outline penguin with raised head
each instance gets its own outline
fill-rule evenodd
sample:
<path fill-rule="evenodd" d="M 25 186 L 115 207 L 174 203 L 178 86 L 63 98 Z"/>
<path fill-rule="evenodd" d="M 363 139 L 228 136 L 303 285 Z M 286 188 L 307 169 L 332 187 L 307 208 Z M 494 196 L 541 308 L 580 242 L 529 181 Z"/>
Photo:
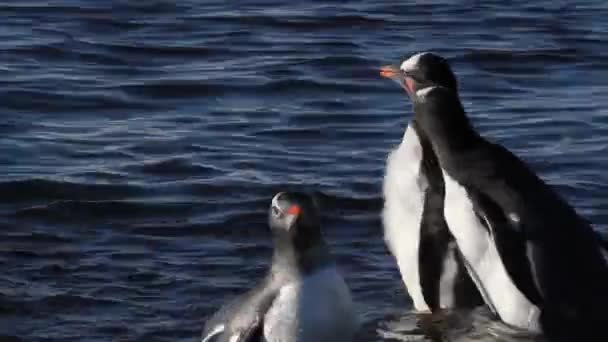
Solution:
<path fill-rule="evenodd" d="M 505 323 L 534 332 L 545 332 L 552 340 L 567 341 L 579 340 L 592 341 L 606 341 L 604 330 L 608 323 L 608 267 L 602 253 L 598 237 L 589 224 L 555 191 L 540 178 L 519 158 L 502 146 L 484 139 L 474 128 L 467 117 L 457 93 L 447 87 L 426 84 L 418 80 L 415 73 L 403 73 L 407 90 L 413 97 L 418 126 L 428 138 L 439 163 L 445 184 L 444 213 L 446 221 L 466 262 L 468 269 L 487 303 Z"/>
<path fill-rule="evenodd" d="M 388 156 L 383 186 L 384 202 L 382 217 L 386 244 L 395 258 L 405 285 L 416 310 L 423 312 L 429 311 L 434 312 L 440 309 L 470 308 L 483 304 L 483 300 L 465 268 L 463 260 L 456 247 L 456 243 L 446 224 L 443 213 L 444 183 L 436 156 L 433 152 L 428 138 L 420 129 L 414 118 L 407 127 L 401 142 Z M 457 92 L 457 82 L 448 65 L 441 57 L 428 53 L 419 53 L 405 60 L 397 66 L 389 66 L 381 68 L 381 75 L 396 81 L 407 90 L 409 86 L 407 78 L 401 76 L 407 73 L 420 82 L 431 85 L 440 84 Z"/>
<path fill-rule="evenodd" d="M 264 279 L 254 288 L 225 305 L 206 322 L 203 332 L 202 342 L 242 342 L 265 341 L 269 342 L 350 341 L 354 338 L 358 324 L 349 289 L 337 270 L 329 250 L 322 237 L 319 212 L 312 198 L 307 194 L 296 192 L 284 192 L 276 195 L 272 200 L 269 212 L 269 223 L 274 239 L 274 252 L 270 269 Z"/>

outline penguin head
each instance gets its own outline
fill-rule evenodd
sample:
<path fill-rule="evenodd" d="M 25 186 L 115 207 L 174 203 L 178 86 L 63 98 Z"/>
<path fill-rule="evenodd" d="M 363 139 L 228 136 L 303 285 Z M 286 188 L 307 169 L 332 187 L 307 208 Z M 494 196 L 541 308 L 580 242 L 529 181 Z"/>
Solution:
<path fill-rule="evenodd" d="M 317 239 L 320 235 L 320 218 L 319 211 L 312 197 L 304 193 L 298 192 L 280 192 L 273 197 L 269 212 L 269 224 L 274 234 L 282 236 L 289 236 L 291 240 L 298 239 L 304 236 L 310 239 Z"/>
<path fill-rule="evenodd" d="M 458 89 L 456 77 L 446 59 L 436 54 L 429 52 L 421 52 L 403 60 L 399 65 L 387 66 L 382 67 L 380 72 L 381 76 L 392 79 L 401 85 L 406 91 L 413 101 L 417 100 L 416 92 L 429 87 L 437 86 L 441 86 L 456 92 Z"/>

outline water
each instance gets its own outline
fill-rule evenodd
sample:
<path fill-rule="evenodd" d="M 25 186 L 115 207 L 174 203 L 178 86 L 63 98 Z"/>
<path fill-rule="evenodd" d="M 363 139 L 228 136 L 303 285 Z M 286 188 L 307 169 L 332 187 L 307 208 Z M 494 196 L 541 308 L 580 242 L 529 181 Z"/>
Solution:
<path fill-rule="evenodd" d="M 521 1 L 454 4 L 448 1 L 301 1 L 296 4 L 269 0 L 227 1 L 57 1 L 17 1 L 0 3 L 0 311 L 0 333 L 3 341 L 193 341 L 199 338 L 204 318 L 229 298 L 243 291 L 262 276 L 272 250 L 264 214 L 274 192 L 291 188 L 315 191 L 325 199 L 325 235 L 353 292 L 363 323 L 362 340 L 384 340 L 400 332 L 412 340 L 421 340 L 410 305 L 394 263 L 383 244 L 379 215 L 384 161 L 389 150 L 398 143 L 411 113 L 411 105 L 396 84 L 378 77 L 378 67 L 419 51 L 432 50 L 449 58 L 459 78 L 464 103 L 478 129 L 523 157 L 602 231 L 608 222 L 608 59 L 608 5 L 604 2 Z M 463 339 L 474 340 L 489 329 L 483 328 Z"/>

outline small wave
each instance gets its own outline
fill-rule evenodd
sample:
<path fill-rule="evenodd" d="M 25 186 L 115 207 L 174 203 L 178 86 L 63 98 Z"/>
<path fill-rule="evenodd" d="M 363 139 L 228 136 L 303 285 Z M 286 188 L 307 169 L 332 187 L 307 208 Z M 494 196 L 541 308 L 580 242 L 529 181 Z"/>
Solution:
<path fill-rule="evenodd" d="M 88 290 L 84 296 L 94 298 L 108 298 L 113 299 L 121 297 L 131 297 L 142 293 L 142 290 L 139 288 L 127 285 L 108 284 L 90 288 L 92 289 Z"/>
<path fill-rule="evenodd" d="M 19 218 L 56 220 L 65 221 L 79 221 L 83 219 L 105 221 L 131 220 L 143 217 L 147 218 L 158 217 L 183 217 L 191 214 L 193 210 L 191 203 L 156 203 L 128 201 L 89 201 L 61 200 L 45 205 L 41 205 L 17 210 L 14 215 Z"/>
<path fill-rule="evenodd" d="M 328 134 L 318 128 L 290 127 L 273 127 L 271 128 L 263 129 L 253 133 L 253 135 L 262 137 L 266 136 L 270 137 L 279 138 L 289 139 L 289 141 L 292 141 L 300 139 L 311 139 L 309 140 L 325 139 L 330 138 Z"/>
<path fill-rule="evenodd" d="M 107 91 L 103 92 L 84 94 L 80 94 L 73 92 L 42 91 L 23 89 L 9 89 L 0 91 L 0 96 L 4 99 L 3 103 L 7 108 L 15 110 L 24 110 L 52 112 L 59 112 L 89 110 L 107 110 L 111 109 L 142 108 L 149 108 L 148 102 L 125 98 L 119 94 L 113 94 Z"/>
<path fill-rule="evenodd" d="M 187 98 L 192 97 L 197 98 L 207 96 L 212 96 L 219 95 L 232 87 L 226 87 L 207 83 L 209 82 L 198 80 L 163 80 L 161 81 L 149 81 L 136 84 L 122 85 L 117 86 L 123 91 L 131 96 L 139 97 L 143 96 L 149 98 Z"/>
<path fill-rule="evenodd" d="M 90 200 L 116 198 L 122 198 L 139 195 L 143 193 L 143 189 L 134 185 L 92 184 L 87 184 L 36 178 L 30 179 L 4 182 L 0 182 L 0 203 L 12 203 L 25 201 L 60 200 Z"/>
<path fill-rule="evenodd" d="M 13 296 L 8 296 L 4 294 L 0 291 L 0 316 L 5 315 L 23 314 L 27 315 L 32 313 L 23 306 L 21 300 Z M 2 335 L 0 335 L 0 342 L 5 340 L 1 339 Z"/>
<path fill-rule="evenodd" d="M 34 1 L 19 2 L 2 4 L 2 10 L 8 13 L 12 13 L 16 15 L 23 15 L 24 12 L 34 16 L 59 16 L 67 18 L 82 18 L 88 20 L 105 16 L 115 16 L 115 13 L 133 13 L 140 14 L 144 13 L 157 14 L 159 13 L 164 14 L 172 12 L 178 9 L 178 6 L 169 2 L 158 1 L 154 1 L 143 3 L 128 1 L 123 1 L 113 4 L 90 2 L 83 1 L 63 2 L 58 4 Z"/>
<path fill-rule="evenodd" d="M 83 255 L 78 249 L 71 247 L 63 247 L 59 250 L 57 245 L 53 243 L 45 244 L 37 243 L 35 244 L 30 244 L 26 247 L 14 247 L 6 252 L 1 252 L 5 255 L 20 259 L 27 259 L 31 261 L 34 259 L 41 260 L 58 260 L 65 261 L 69 260 L 71 261 L 82 257 Z M 37 267 L 44 268 L 46 265 L 36 265 L 31 267 L 35 269 Z M 53 268 L 52 265 L 49 270 Z"/>
<path fill-rule="evenodd" d="M 325 56 L 311 59 L 304 62 L 297 64 L 301 65 L 326 67 L 329 66 L 340 68 L 347 66 L 350 67 L 357 67 L 374 68 L 377 75 L 377 70 L 380 65 L 378 61 L 367 58 L 363 56 L 349 55 L 340 55 L 336 56 Z"/>
<path fill-rule="evenodd" d="M 49 61 L 70 61 L 80 63 L 96 64 L 108 66 L 125 66 L 126 60 L 115 54 L 105 52 L 96 44 L 76 40 L 64 32 L 44 30 L 44 34 L 52 33 L 56 35 L 64 35 L 63 41 L 43 44 L 37 41 L 33 41 L 29 44 L 9 48 L 5 52 L 16 58 L 43 58 Z"/>
<path fill-rule="evenodd" d="M 187 176 L 191 176 L 195 175 L 200 176 L 207 176 L 219 174 L 220 170 L 212 166 L 208 166 L 197 164 L 186 158 L 170 158 L 163 160 L 144 163 L 139 169 L 139 171 L 148 174 L 158 175 Z"/>
<path fill-rule="evenodd" d="M 357 83 L 349 81 L 338 82 L 329 80 L 289 78 L 274 80 L 259 84 L 259 80 L 243 80 L 229 79 L 209 81 L 193 80 L 173 80 L 149 81 L 125 85 L 118 85 L 119 88 L 131 97 L 150 100 L 159 98 L 172 99 L 214 97 L 225 95 L 270 95 L 283 94 L 287 88 L 290 93 L 307 92 L 331 92 L 350 93 L 375 92 L 386 89 L 372 82 L 364 83 Z M 366 71 L 365 76 L 371 73 Z"/>
<path fill-rule="evenodd" d="M 363 83 L 359 84 L 350 82 L 325 81 L 308 79 L 286 79 L 284 80 L 278 80 L 269 82 L 259 88 L 259 91 L 264 91 L 273 93 L 278 91 L 282 92 L 288 89 L 292 92 L 306 91 L 323 92 L 329 92 L 329 91 L 345 93 L 357 93 L 383 90 L 386 88 L 370 83 Z"/>
<path fill-rule="evenodd" d="M 139 271 L 141 272 L 137 272 L 129 274 L 126 277 L 129 282 L 148 284 L 157 284 L 158 280 L 162 278 L 162 275 L 158 273 L 154 272 Z"/>
<path fill-rule="evenodd" d="M 463 55 L 462 59 L 484 70 L 492 71 L 498 73 L 503 73 L 529 76 L 546 72 L 546 68 L 555 65 L 575 63 L 584 61 L 583 56 L 577 49 L 560 48 L 560 49 L 511 50 L 491 49 L 470 49 Z"/>
<path fill-rule="evenodd" d="M 156 45 L 141 43 L 134 43 L 130 44 L 124 43 L 113 43 L 100 41 L 102 42 L 95 42 L 96 46 L 107 49 L 118 54 L 127 54 L 133 56 L 149 56 L 151 55 L 163 58 L 172 57 L 182 57 L 205 58 L 221 56 L 225 56 L 234 53 L 230 48 L 220 47 L 191 46 L 183 45 L 178 45 L 156 44 Z"/>
<path fill-rule="evenodd" d="M 376 29 L 380 28 L 388 22 L 384 19 L 380 18 L 373 18 L 369 16 L 353 14 L 349 14 L 328 16 L 314 16 L 294 15 L 274 16 L 246 14 L 234 15 L 221 15 L 213 14 L 202 17 L 206 21 L 224 23 L 230 23 L 237 22 L 241 25 L 254 26 L 261 26 L 282 29 L 314 31 L 332 29 L 351 29 L 354 27 L 361 28 Z"/>
<path fill-rule="evenodd" d="M 71 294 L 59 294 L 57 295 L 48 296 L 33 300 L 29 300 L 25 302 L 28 307 L 37 308 L 37 310 L 53 310 L 54 312 L 85 308 L 101 308 L 118 307 L 124 304 L 122 300 L 87 296 Z"/>
<path fill-rule="evenodd" d="M 379 212 L 383 205 L 383 200 L 379 195 L 368 197 L 359 197 L 347 196 L 336 194 L 330 194 L 325 192 L 317 191 L 314 194 L 315 198 L 321 206 L 323 208 L 328 211 L 335 210 L 354 210 L 370 212 Z"/>
<path fill-rule="evenodd" d="M 238 231 L 242 234 L 248 235 L 250 232 L 254 238 L 260 232 L 258 227 L 266 227 L 267 223 L 266 211 L 269 204 L 269 199 L 263 207 L 257 208 L 244 205 L 227 205 L 205 206 L 210 213 L 197 217 L 192 217 L 191 221 L 171 222 L 172 221 L 160 222 L 151 222 L 132 225 L 129 231 L 130 234 L 148 237 L 183 237 L 204 236 L 208 238 L 224 238 L 234 236 L 234 232 Z M 217 212 L 211 214 L 212 209 L 217 207 Z"/>
<path fill-rule="evenodd" d="M 122 336 L 127 335 L 130 331 L 131 327 L 125 323 L 121 322 L 109 324 L 108 323 L 98 322 L 95 326 L 95 331 L 106 336 Z"/>
<path fill-rule="evenodd" d="M 62 235 L 52 233 L 38 232 L 32 232 L 30 233 L 2 234 L 3 243 L 20 243 L 24 242 L 29 243 L 51 243 L 56 245 L 59 244 L 66 244 L 75 242 L 74 238 L 61 233 Z"/>
<path fill-rule="evenodd" d="M 129 177 L 122 173 L 117 172 L 99 171 L 85 171 L 83 172 L 76 172 L 69 175 L 70 178 L 89 180 L 92 182 L 99 183 L 102 181 L 109 182 L 123 182 Z M 132 156 L 127 153 L 115 151 L 109 152 L 84 152 L 75 154 L 79 158 L 97 158 L 120 159 L 132 159 Z"/>

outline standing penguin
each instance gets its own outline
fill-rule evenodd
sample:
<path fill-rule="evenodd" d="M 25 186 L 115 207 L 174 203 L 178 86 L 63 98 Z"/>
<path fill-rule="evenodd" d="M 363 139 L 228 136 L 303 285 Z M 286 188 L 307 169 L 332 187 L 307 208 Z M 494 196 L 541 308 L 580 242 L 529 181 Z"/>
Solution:
<path fill-rule="evenodd" d="M 478 134 L 468 120 L 457 93 L 446 87 L 428 85 L 405 73 L 408 90 L 413 96 L 418 125 L 430 141 L 433 150 L 437 156 L 445 184 L 444 214 L 448 225 L 467 263 L 467 267 L 487 303 L 503 321 L 514 326 L 536 332 L 545 332 L 552 340 L 567 341 L 606 341 L 604 330 L 608 322 L 608 267 L 601 251 L 597 236 L 587 222 L 563 199 L 521 160 L 501 145 L 491 143 Z"/>
<path fill-rule="evenodd" d="M 438 162 L 429 141 L 414 118 L 408 125 L 400 145 L 388 155 L 383 189 L 384 197 L 384 207 L 382 215 L 386 244 L 396 260 L 408 292 L 413 301 L 415 309 L 419 311 L 432 311 L 449 308 L 468 308 L 483 304 L 483 300 L 463 264 L 463 260 L 456 247 L 456 243 L 446 224 L 443 213 L 444 184 Z M 457 82 L 447 63 L 442 57 L 428 53 L 420 53 L 405 60 L 398 66 L 382 67 L 381 75 L 392 79 L 408 90 L 408 79 L 403 76 L 407 74 L 419 81 L 429 85 L 440 84 L 457 92 Z"/>
<path fill-rule="evenodd" d="M 202 342 L 251 342 L 255 341 L 282 342 L 301 342 L 316 341 L 320 342 L 341 341 L 349 342 L 353 339 L 358 325 L 349 289 L 338 272 L 321 234 L 319 213 L 311 197 L 303 193 L 291 192 L 278 193 L 273 199 L 269 212 L 269 224 L 274 237 L 274 252 L 270 269 L 266 277 L 253 289 L 237 298 L 223 307 L 207 321 L 203 333 Z"/>

